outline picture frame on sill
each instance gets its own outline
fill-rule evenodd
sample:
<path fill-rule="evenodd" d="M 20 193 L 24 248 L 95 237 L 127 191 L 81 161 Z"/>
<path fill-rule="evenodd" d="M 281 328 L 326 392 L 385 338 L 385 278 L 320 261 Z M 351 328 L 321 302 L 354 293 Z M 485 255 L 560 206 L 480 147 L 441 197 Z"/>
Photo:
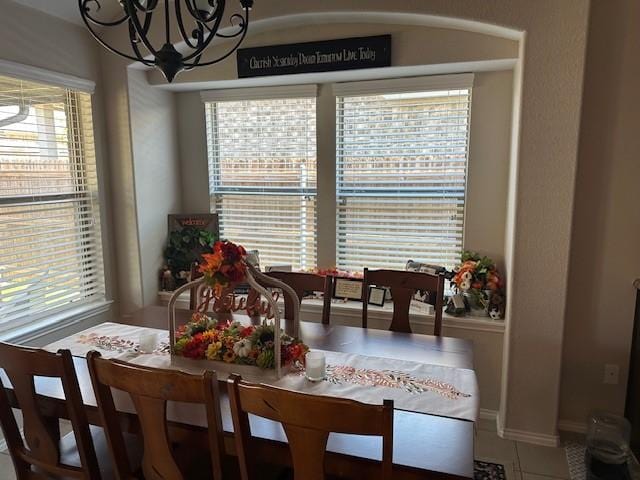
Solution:
<path fill-rule="evenodd" d="M 335 278 L 332 298 L 339 299 L 356 300 L 361 302 L 362 298 L 363 280 L 361 279 L 339 278 Z"/>
<path fill-rule="evenodd" d="M 383 307 L 386 299 L 387 289 L 383 287 L 369 286 L 368 299 L 368 304 Z"/>

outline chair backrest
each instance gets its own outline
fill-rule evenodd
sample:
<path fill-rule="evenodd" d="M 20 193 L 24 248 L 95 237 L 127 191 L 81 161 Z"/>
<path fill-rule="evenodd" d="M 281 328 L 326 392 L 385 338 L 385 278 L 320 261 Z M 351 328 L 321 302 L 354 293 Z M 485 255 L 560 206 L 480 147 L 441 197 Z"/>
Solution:
<path fill-rule="evenodd" d="M 295 480 L 320 480 L 325 478 L 324 469 L 324 460 L 328 438 L 331 432 L 363 435 L 380 436 L 383 440 L 381 472 L 381 479 L 392 479 L 393 425 L 393 401 L 385 400 L 383 405 L 370 405 L 351 400 L 304 394 L 265 385 L 248 383 L 236 375 L 230 375 L 228 382 L 228 391 L 234 427 L 234 436 L 242 480 L 261 478 L 256 473 L 250 459 L 253 449 L 248 414 L 257 415 L 281 423 L 286 434 L 292 459 Z"/>
<path fill-rule="evenodd" d="M 11 393 L 0 387 L 0 420 L 10 454 L 13 461 L 18 479 L 45 479 L 54 476 L 83 479 L 100 479 L 100 473 L 77 379 L 70 350 L 61 350 L 56 353 L 25 347 L 0 343 L 0 364 L 13 388 Z M 67 412 L 72 425 L 81 466 L 67 465 L 60 463 L 60 434 L 58 418 L 44 415 L 38 403 L 34 385 L 34 376 L 61 380 L 66 402 Z M 12 403 L 17 403 L 22 413 L 24 441 L 11 408 Z M 10 402 L 9 394 L 14 397 L 15 402 Z M 38 470 L 32 472 L 32 466 Z"/>
<path fill-rule="evenodd" d="M 128 458 L 120 424 L 114 402 L 111 387 L 128 393 L 133 401 L 139 421 L 143 438 L 144 452 L 142 463 L 143 472 L 146 479 L 163 479 L 182 480 L 187 478 L 186 474 L 177 463 L 174 457 L 168 433 L 166 414 L 168 401 L 202 404 L 206 407 L 208 428 L 209 450 L 211 457 L 211 465 L 214 479 L 222 479 L 222 453 L 223 449 L 222 428 L 217 379 L 215 372 L 207 372 L 201 375 L 193 375 L 177 371 L 158 369 L 134 365 L 119 361 L 103 359 L 97 351 L 87 353 L 89 370 L 114 465 L 121 480 L 134 478 Z"/>
<path fill-rule="evenodd" d="M 328 324 L 330 320 L 331 301 L 333 284 L 333 277 L 329 276 L 323 276 L 311 273 L 299 272 L 289 272 L 273 271 L 266 274 L 283 282 L 290 286 L 296 293 L 300 302 L 302 301 L 305 292 L 323 292 L 323 300 L 322 323 Z M 289 316 L 293 310 L 292 299 L 285 293 L 284 298 L 285 307 L 284 314 L 284 319 L 290 319 Z"/>
<path fill-rule="evenodd" d="M 365 267 L 362 296 L 363 305 L 362 314 L 362 327 L 367 328 L 369 286 L 374 285 L 390 288 L 393 304 L 393 315 L 390 330 L 394 331 L 411 333 L 409 316 L 410 304 L 416 290 L 421 290 L 429 293 L 428 303 L 433 304 L 435 311 L 435 318 L 433 335 L 441 336 L 444 289 L 444 276 L 419 272 L 392 270 L 369 270 Z"/>

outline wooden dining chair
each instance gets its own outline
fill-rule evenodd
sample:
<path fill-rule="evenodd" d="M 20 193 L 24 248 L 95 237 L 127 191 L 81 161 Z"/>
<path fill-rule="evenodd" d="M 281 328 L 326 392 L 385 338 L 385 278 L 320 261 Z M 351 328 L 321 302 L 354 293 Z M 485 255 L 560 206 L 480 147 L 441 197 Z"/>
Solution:
<path fill-rule="evenodd" d="M 369 286 L 373 285 L 390 288 L 393 305 L 393 313 L 392 320 L 389 330 L 393 331 L 411 333 L 409 314 L 411 301 L 416 291 L 421 290 L 429 293 L 428 303 L 434 306 L 435 314 L 433 335 L 440 336 L 442 329 L 442 315 L 443 311 L 444 283 L 444 275 L 433 275 L 422 272 L 391 270 L 371 270 L 364 268 L 364 275 L 362 297 L 363 306 L 362 311 L 362 327 L 367 328 Z"/>
<path fill-rule="evenodd" d="M 157 369 L 101 358 L 98 352 L 92 351 L 87 354 L 88 366 L 100 414 L 105 430 L 113 462 L 119 479 L 134 479 L 134 474 L 130 465 L 112 393 L 112 388 L 127 392 L 132 399 L 140 424 L 144 447 L 142 469 L 145 480 L 179 480 L 197 478 L 204 474 L 206 478 L 223 479 L 223 439 L 217 378 L 214 372 L 208 371 L 200 375 L 193 375 L 178 371 Z M 201 404 L 206 407 L 208 448 L 211 466 L 205 469 L 176 460 L 174 447 L 169 437 L 166 414 L 168 401 Z"/>
<path fill-rule="evenodd" d="M 277 279 L 290 286 L 295 292 L 301 304 L 305 292 L 323 292 L 322 324 L 329 324 L 330 320 L 331 303 L 333 284 L 333 277 L 329 276 L 323 276 L 311 273 L 301 272 L 294 272 L 272 271 L 265 274 Z M 288 313 L 292 312 L 293 308 L 293 299 L 285 294 L 284 299 L 285 306 L 284 311 L 284 318 L 289 319 Z"/>
<path fill-rule="evenodd" d="M 261 478 L 251 460 L 253 450 L 252 439 L 248 415 L 252 414 L 281 423 L 286 434 L 292 461 L 295 480 L 325 480 L 324 460 L 328 438 L 331 432 L 382 437 L 382 457 L 380 478 L 387 480 L 392 478 L 393 428 L 393 401 L 386 399 L 382 405 L 370 405 L 351 400 L 305 394 L 286 390 L 266 385 L 244 382 L 239 375 L 231 375 L 228 380 L 228 392 L 234 428 L 234 436 L 242 480 L 252 480 Z"/>
<path fill-rule="evenodd" d="M 0 366 L 13 387 L 10 394 L 15 397 L 16 402 L 10 402 L 9 393 L 0 386 L 0 422 L 15 469 L 17 480 L 48 479 L 54 477 L 82 479 L 100 479 L 101 475 L 88 422 L 85 414 L 83 402 L 70 350 L 63 350 L 53 353 L 38 349 L 0 343 Z M 46 377 L 52 379 L 59 379 L 62 385 L 67 411 L 73 430 L 65 439 L 70 441 L 61 442 L 59 421 L 57 417 L 49 417 L 42 411 L 34 385 L 34 377 Z M 22 414 L 24 441 L 11 407 L 11 403 L 18 404 Z M 70 449 L 61 448 L 61 443 L 72 444 Z"/>

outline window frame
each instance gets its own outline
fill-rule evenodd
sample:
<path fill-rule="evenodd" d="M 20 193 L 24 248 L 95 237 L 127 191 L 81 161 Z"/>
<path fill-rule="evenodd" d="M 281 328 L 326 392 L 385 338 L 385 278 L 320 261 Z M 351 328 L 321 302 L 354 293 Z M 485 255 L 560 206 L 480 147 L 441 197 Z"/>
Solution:
<path fill-rule="evenodd" d="M 300 198 L 300 218 L 305 217 L 307 225 L 311 225 L 311 229 L 316 233 L 313 242 L 315 249 L 309 260 L 317 264 L 317 205 L 318 201 L 317 180 L 317 133 L 314 139 L 316 143 L 314 147 L 316 168 L 315 175 L 308 177 L 313 179 L 316 187 L 293 186 L 280 186 L 272 188 L 258 187 L 225 186 L 221 184 L 220 155 L 214 150 L 219 144 L 218 126 L 213 118 L 216 114 L 220 103 L 228 102 L 272 100 L 283 99 L 313 99 L 315 108 L 313 115 L 315 119 L 317 110 L 317 85 L 302 85 L 300 86 L 230 89 L 201 92 L 201 98 L 205 108 L 206 150 L 207 167 L 209 179 L 208 192 L 210 213 L 216 213 L 216 195 L 272 195 L 277 202 L 277 197 L 286 198 Z M 308 218 L 304 204 L 311 202 L 314 213 L 313 218 Z M 301 223 L 300 231 L 301 247 L 306 248 L 302 239 L 308 236 Z M 260 257 L 261 266 L 270 265 L 264 261 L 263 256 Z M 307 259 L 307 255 L 301 253 L 299 257 Z M 273 265 L 285 265 L 284 261 Z M 312 268 L 312 265 L 305 265 L 305 268 Z M 252 245 L 244 245 L 250 250 Z M 234 241 L 240 241 L 233 238 L 228 239 Z M 223 223 L 221 218 L 218 223 Z M 317 119 L 314 128 L 317 124 Z"/>
<path fill-rule="evenodd" d="M 337 215 L 339 208 L 337 194 L 337 138 L 338 123 L 336 119 L 337 108 L 336 104 L 338 96 L 359 95 L 391 94 L 429 91 L 469 89 L 472 97 L 474 73 L 462 73 L 427 76 L 346 82 L 333 82 L 309 85 L 302 85 L 211 90 L 201 92 L 201 98 L 204 104 L 211 101 L 265 98 L 260 95 L 276 95 L 272 98 L 295 97 L 295 92 L 311 88 L 316 89 L 317 181 L 316 212 L 317 218 L 316 241 L 316 265 L 322 268 L 334 267 L 337 262 L 337 252 L 338 232 Z M 467 154 L 466 175 L 464 189 L 465 207 L 463 212 L 462 235 L 462 244 L 464 249 L 469 177 L 469 165 L 471 153 L 470 142 L 471 133 L 472 103 L 470 98 L 469 103 L 469 122 L 467 138 Z"/>
<path fill-rule="evenodd" d="M 96 185 L 94 189 L 87 188 L 83 190 L 78 186 L 86 182 L 86 177 L 78 181 L 77 173 L 87 171 L 87 158 L 78 152 L 84 151 L 85 125 L 81 118 L 79 94 L 89 94 L 90 113 L 91 134 L 95 138 L 95 125 L 93 118 L 95 82 L 90 80 L 4 60 L 0 60 L 0 76 L 12 78 L 18 81 L 33 82 L 66 90 L 66 95 L 72 96 L 65 104 L 67 122 L 69 149 L 69 164 L 74 176 L 74 192 L 62 193 L 47 193 L 24 195 L 14 195 L 0 198 L 0 206 L 41 205 L 53 202 L 68 202 L 74 205 L 74 210 L 85 208 L 95 208 L 98 225 L 93 229 L 83 231 L 79 237 L 79 245 L 86 245 L 92 243 L 90 237 L 94 235 L 99 244 L 94 254 L 99 266 L 98 274 L 102 277 L 95 283 L 100 287 L 100 293 L 79 301 L 73 301 L 32 313 L 26 310 L 24 315 L 0 324 L 0 338 L 4 341 L 22 341 L 26 338 L 33 339 L 50 333 L 69 324 L 109 310 L 112 301 L 107 299 L 107 284 L 103 244 L 103 227 L 100 220 L 103 216 L 103 203 L 99 171 L 97 145 L 93 144 L 93 153 Z M 79 193 L 83 194 L 88 198 L 78 198 Z M 86 201 L 93 202 L 92 206 L 86 206 Z M 78 253 L 87 248 L 80 246 Z M 70 103 L 74 103 L 74 108 L 69 109 Z M 75 112 L 72 116 L 69 111 Z"/>

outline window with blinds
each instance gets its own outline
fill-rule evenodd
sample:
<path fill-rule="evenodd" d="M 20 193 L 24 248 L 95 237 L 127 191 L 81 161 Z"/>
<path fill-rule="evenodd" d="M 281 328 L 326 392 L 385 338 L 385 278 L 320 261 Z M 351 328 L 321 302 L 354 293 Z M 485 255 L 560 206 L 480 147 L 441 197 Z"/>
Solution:
<path fill-rule="evenodd" d="M 62 88 L 0 76 L 0 328 L 11 328 L 69 308 L 104 299 L 104 286 L 93 133 L 90 95 Z"/>
<path fill-rule="evenodd" d="M 471 88 L 464 89 L 378 94 L 337 95 L 337 184 L 337 265 L 342 269 L 359 270 L 364 267 L 403 269 L 408 259 L 450 267 L 458 263 L 462 249 L 470 117 Z"/>
<path fill-rule="evenodd" d="M 316 99 L 307 97 L 206 102 L 211 210 L 219 215 L 221 237 L 244 245 L 247 249 L 258 250 L 261 266 L 278 265 L 292 265 L 295 270 L 316 267 Z"/>

